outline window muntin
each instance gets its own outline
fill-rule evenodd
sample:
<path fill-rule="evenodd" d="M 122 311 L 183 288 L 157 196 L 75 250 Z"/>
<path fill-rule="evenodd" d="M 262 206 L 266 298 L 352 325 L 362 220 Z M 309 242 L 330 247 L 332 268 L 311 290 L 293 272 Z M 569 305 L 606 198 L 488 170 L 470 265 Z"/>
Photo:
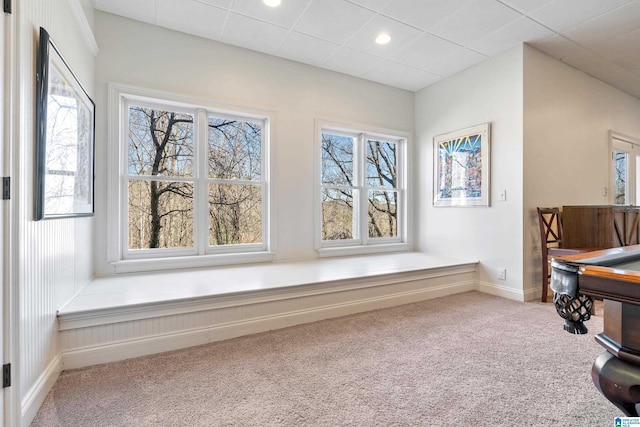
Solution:
<path fill-rule="evenodd" d="M 120 190 L 123 202 L 121 226 L 123 230 L 121 259 L 139 259 L 160 257 L 264 252 L 268 251 L 267 238 L 268 212 L 266 169 L 266 141 L 267 119 L 212 111 L 194 106 L 180 107 L 160 101 L 123 98 L 123 163 L 123 182 Z"/>
<path fill-rule="evenodd" d="M 404 231 L 405 205 L 402 172 L 405 139 L 401 137 L 394 137 L 325 126 L 320 126 L 320 132 L 320 226 L 319 248 L 362 246 L 380 244 L 403 243 L 406 235 Z"/>

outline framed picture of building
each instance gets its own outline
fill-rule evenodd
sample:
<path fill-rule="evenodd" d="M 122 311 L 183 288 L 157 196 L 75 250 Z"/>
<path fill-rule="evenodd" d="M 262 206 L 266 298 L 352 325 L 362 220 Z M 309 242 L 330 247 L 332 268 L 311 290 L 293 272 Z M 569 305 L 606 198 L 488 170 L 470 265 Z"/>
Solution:
<path fill-rule="evenodd" d="M 433 140 L 434 156 L 434 206 L 489 206 L 490 156 L 490 123 L 486 123 L 436 136 Z"/>

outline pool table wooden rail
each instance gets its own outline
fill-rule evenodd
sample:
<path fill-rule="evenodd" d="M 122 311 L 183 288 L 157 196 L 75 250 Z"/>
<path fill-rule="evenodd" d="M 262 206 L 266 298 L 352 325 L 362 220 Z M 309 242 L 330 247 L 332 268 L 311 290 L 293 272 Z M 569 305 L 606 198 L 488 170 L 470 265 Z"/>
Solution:
<path fill-rule="evenodd" d="M 640 260 L 640 245 L 628 246 L 570 255 L 554 258 L 555 260 L 577 265 L 579 269 L 580 281 L 580 292 L 598 299 L 605 299 L 637 305 L 640 305 L 640 271 L 619 268 L 614 265 L 634 260 Z M 600 265 L 582 264 L 586 262 L 593 262 Z M 610 266 L 605 265 L 612 262 L 616 263 Z"/>

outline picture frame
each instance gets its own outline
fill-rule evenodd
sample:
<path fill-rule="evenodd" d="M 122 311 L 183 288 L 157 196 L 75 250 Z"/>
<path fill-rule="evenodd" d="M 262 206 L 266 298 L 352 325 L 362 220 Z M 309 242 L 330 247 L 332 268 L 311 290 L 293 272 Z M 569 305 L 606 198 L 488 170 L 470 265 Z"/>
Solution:
<path fill-rule="evenodd" d="M 489 206 L 490 176 L 490 122 L 436 136 L 433 139 L 434 175 L 434 191 L 433 206 Z"/>
<path fill-rule="evenodd" d="M 47 31 L 41 26 L 37 61 L 36 80 L 35 176 L 34 183 L 35 197 L 34 208 L 35 220 L 71 217 L 94 216 L 95 121 L 95 105 L 53 42 Z"/>

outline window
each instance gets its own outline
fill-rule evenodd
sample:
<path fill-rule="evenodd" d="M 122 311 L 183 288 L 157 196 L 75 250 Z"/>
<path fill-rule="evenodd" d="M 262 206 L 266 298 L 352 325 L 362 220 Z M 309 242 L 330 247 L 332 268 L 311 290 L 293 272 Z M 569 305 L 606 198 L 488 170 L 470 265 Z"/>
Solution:
<path fill-rule="evenodd" d="M 118 151 L 113 156 L 117 159 L 118 173 L 117 193 L 112 200 L 118 220 L 114 226 L 120 238 L 117 243 L 112 243 L 111 256 L 117 271 L 140 271 L 148 269 L 184 267 L 270 260 L 269 228 L 268 143 L 268 117 L 231 112 L 174 99 L 175 97 L 154 98 L 140 95 L 139 90 L 128 93 L 115 86 L 113 90 L 118 99 Z M 173 262 L 165 262 L 169 256 Z"/>
<path fill-rule="evenodd" d="M 372 131 L 360 127 L 326 123 L 318 123 L 317 128 L 319 157 L 318 232 L 317 245 L 321 255 L 350 254 L 410 249 L 407 242 L 407 207 L 405 168 L 406 144 L 407 136 L 399 133 Z"/>
<path fill-rule="evenodd" d="M 640 167 L 640 141 L 631 137 L 626 136 L 610 131 L 610 143 L 609 141 L 611 155 L 610 160 L 610 183 L 612 190 L 610 197 L 610 202 L 617 205 L 634 205 L 638 203 L 640 190 L 640 185 L 637 184 L 640 177 L 638 170 Z"/>

